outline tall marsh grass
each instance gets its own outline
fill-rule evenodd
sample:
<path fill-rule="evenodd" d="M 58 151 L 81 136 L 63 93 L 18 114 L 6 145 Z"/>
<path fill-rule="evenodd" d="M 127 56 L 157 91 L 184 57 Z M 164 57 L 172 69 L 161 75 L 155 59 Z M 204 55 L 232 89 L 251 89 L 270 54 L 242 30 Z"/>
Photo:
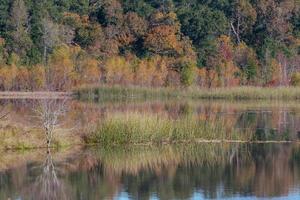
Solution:
<path fill-rule="evenodd" d="M 180 91 L 172 88 L 155 88 L 139 87 L 129 86 L 131 87 L 113 86 L 102 86 L 100 87 L 89 87 L 81 88 L 75 91 L 75 95 L 76 95 L 78 99 L 85 100 L 93 100 L 106 101 L 106 100 L 110 101 L 131 100 L 157 99 L 176 98 L 177 98 L 181 96 Z"/>
<path fill-rule="evenodd" d="M 249 99 L 258 100 L 262 99 L 275 100 L 296 100 L 300 99 L 300 87 L 280 87 L 274 88 L 252 87 L 245 87 L 221 88 L 207 89 L 194 87 L 186 88 L 150 88 L 130 86 L 131 87 L 113 86 L 103 86 L 97 87 L 93 87 L 87 87 L 78 89 L 75 93 L 79 99 L 87 100 L 96 99 L 104 101 L 107 100 L 117 100 L 136 99 L 171 98 L 181 98 L 204 99 L 217 99 L 240 100 L 245 100 Z"/>
<path fill-rule="evenodd" d="M 187 142 L 193 142 L 199 140 L 238 140 L 247 141 L 251 139 L 251 134 L 247 133 L 240 133 L 232 127 L 228 127 L 223 119 L 214 120 L 213 122 L 201 120 L 193 115 L 184 116 L 177 119 L 171 119 L 166 116 L 162 116 L 154 114 L 126 113 L 120 113 L 109 116 L 102 121 L 98 125 L 92 133 L 88 134 L 85 138 L 86 143 L 98 143 L 106 145 L 135 144 L 155 144 L 164 143 Z"/>

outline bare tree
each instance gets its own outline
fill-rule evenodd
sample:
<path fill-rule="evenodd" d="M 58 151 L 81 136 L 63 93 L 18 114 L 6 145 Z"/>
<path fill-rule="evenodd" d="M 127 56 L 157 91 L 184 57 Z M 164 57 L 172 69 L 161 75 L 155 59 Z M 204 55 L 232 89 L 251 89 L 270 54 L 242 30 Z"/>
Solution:
<path fill-rule="evenodd" d="M 43 99 L 38 102 L 37 110 L 36 108 L 35 110 L 36 116 L 39 122 L 39 124 L 42 128 L 43 129 L 46 136 L 47 147 L 50 148 L 53 137 L 54 132 L 60 127 L 62 126 L 62 122 L 61 118 L 62 118 L 66 115 L 67 109 L 67 105 L 66 103 L 67 99 Z"/>

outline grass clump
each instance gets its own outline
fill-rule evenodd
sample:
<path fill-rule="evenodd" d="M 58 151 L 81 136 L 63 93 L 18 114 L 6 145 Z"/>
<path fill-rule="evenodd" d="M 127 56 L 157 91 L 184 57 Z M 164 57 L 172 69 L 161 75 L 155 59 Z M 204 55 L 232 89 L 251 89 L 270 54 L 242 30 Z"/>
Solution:
<path fill-rule="evenodd" d="M 171 119 L 165 116 L 161 116 L 152 114 L 124 113 L 126 114 L 116 114 L 108 117 L 102 121 L 92 133 L 87 135 L 85 138 L 86 143 L 100 143 L 105 145 L 140 144 L 172 143 L 179 142 L 193 142 L 199 140 L 249 140 L 250 136 L 245 133 L 241 134 L 231 127 L 231 128 L 226 127 L 226 122 L 220 119 L 209 122 L 197 119 L 197 117 L 192 115 L 181 117 L 177 119 Z"/>

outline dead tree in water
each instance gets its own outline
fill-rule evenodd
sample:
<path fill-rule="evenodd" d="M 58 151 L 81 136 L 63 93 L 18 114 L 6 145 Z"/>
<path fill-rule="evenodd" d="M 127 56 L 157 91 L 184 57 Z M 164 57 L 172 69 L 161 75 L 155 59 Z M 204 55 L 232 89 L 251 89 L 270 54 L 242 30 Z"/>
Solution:
<path fill-rule="evenodd" d="M 66 115 L 67 110 L 66 99 L 60 100 L 62 99 L 44 99 L 39 101 L 37 108 L 35 111 L 41 127 L 42 127 L 45 133 L 47 142 L 47 147 L 50 148 L 53 137 L 54 131 L 62 125 L 61 120 L 62 117 Z"/>

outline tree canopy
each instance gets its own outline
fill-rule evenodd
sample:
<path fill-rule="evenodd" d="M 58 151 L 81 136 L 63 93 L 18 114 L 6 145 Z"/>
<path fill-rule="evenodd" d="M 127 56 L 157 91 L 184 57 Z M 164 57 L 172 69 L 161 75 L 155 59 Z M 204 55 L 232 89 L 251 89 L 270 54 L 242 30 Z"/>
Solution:
<path fill-rule="evenodd" d="M 202 86 L 228 86 L 238 84 L 267 85 L 285 85 L 290 84 L 290 78 L 300 70 L 300 0 L 168 0 L 21 0 L 0 0 L 0 68 L 6 68 L 10 66 L 22 67 L 31 70 L 36 67 L 47 66 L 51 63 L 51 57 L 57 53 L 57 49 L 69 51 L 76 47 L 86 54 L 89 59 L 97 61 L 97 70 L 101 75 L 98 79 L 92 78 L 84 80 L 99 80 L 106 81 L 106 72 L 110 73 L 115 63 L 123 64 L 132 68 L 123 73 L 138 73 L 140 65 L 153 74 L 160 72 L 158 60 L 162 60 L 168 72 L 163 70 L 165 81 L 161 81 L 161 85 L 176 84 L 180 81 L 183 85 L 196 83 Z M 156 65 L 157 69 L 149 69 L 151 64 Z M 79 69 L 75 62 L 74 69 Z M 136 80 L 130 84 L 137 84 Z M 95 65 L 87 65 L 92 66 L 94 71 Z M 145 80 L 150 80 L 148 76 Z"/>

